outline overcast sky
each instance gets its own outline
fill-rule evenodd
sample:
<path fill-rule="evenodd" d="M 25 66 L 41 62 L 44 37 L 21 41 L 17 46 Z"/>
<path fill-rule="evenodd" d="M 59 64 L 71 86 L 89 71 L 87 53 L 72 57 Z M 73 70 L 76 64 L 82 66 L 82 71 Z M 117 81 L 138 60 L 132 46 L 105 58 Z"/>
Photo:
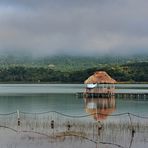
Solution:
<path fill-rule="evenodd" d="M 3 51 L 28 51 L 34 55 L 51 55 L 58 54 L 81 55 L 90 55 L 115 54 L 142 54 L 140 53 L 148 54 L 148 0 L 0 0 L 0 54 Z"/>

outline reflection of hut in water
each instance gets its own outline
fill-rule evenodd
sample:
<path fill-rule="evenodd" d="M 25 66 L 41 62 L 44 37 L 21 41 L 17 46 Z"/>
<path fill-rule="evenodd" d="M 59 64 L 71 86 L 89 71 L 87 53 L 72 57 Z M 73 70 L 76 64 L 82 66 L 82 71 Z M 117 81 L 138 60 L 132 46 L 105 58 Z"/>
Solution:
<path fill-rule="evenodd" d="M 93 118 L 98 121 L 100 120 L 104 120 L 105 119 L 113 112 L 114 112 L 116 107 L 115 98 L 116 97 L 112 96 L 109 98 L 94 98 L 96 99 L 92 98 L 84 98 L 85 105 L 85 109 L 87 113 L 92 114 Z"/>
<path fill-rule="evenodd" d="M 86 84 L 86 89 L 85 93 L 84 93 L 86 97 L 92 97 L 90 96 L 97 97 L 109 97 L 114 94 L 115 86 L 113 85 L 117 82 L 112 78 L 104 71 L 97 71 L 86 80 L 85 81 L 84 83 Z"/>

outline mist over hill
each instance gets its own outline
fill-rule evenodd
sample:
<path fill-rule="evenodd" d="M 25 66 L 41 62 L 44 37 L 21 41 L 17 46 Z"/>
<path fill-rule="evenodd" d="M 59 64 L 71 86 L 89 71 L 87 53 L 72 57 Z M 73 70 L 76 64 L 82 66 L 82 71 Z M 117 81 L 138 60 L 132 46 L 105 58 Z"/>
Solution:
<path fill-rule="evenodd" d="M 14 53 L 4 54 L 0 55 L 0 67 L 20 65 L 20 66 L 22 65 L 30 67 L 50 67 L 55 69 L 64 71 L 67 70 L 75 71 L 81 69 L 85 69 L 95 67 L 100 67 L 101 65 L 108 64 L 110 65 L 113 64 L 119 65 L 128 63 L 143 62 L 147 62 L 148 60 L 148 56 L 144 55 L 125 56 L 112 56 L 108 55 L 102 56 L 69 56 L 65 55 L 47 56 L 35 57 L 30 54 L 26 53 L 18 52 L 16 54 Z"/>

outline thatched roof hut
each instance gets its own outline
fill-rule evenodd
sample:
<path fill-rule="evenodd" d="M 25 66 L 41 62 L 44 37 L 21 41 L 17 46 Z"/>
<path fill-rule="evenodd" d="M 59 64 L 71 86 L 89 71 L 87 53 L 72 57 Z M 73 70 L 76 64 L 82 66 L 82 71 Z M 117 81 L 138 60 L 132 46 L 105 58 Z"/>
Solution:
<path fill-rule="evenodd" d="M 85 81 L 84 83 L 87 84 L 97 84 L 95 83 L 102 84 L 115 84 L 116 82 L 116 80 L 115 80 L 108 75 L 105 71 L 98 71 L 96 72 L 92 75 L 86 80 Z"/>

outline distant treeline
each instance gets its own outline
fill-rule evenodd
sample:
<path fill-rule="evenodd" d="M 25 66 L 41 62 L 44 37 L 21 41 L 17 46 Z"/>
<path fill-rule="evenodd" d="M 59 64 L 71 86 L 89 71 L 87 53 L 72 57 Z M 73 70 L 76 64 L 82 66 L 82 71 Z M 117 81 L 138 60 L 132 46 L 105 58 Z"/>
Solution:
<path fill-rule="evenodd" d="M 1 83 L 6 82 L 11 83 L 9 82 L 32 83 L 46 83 L 44 82 L 51 83 L 83 83 L 85 79 L 86 79 L 97 70 L 103 70 L 105 71 L 111 76 L 115 79 L 120 82 L 126 81 L 133 82 L 148 82 L 148 62 L 135 62 L 137 63 L 132 63 L 119 65 L 115 64 L 110 65 L 106 64 L 103 64 L 99 66 L 95 66 L 91 68 L 82 69 L 74 70 L 66 70 L 66 67 L 64 71 L 63 70 L 55 69 L 53 65 L 45 66 L 37 66 L 39 67 L 33 66 L 29 66 L 31 67 L 21 64 L 23 65 L 16 65 L 2 66 L 0 69 L 0 81 Z"/>
<path fill-rule="evenodd" d="M 54 68 L 54 70 L 70 72 L 74 71 L 85 70 L 93 67 L 102 68 L 105 64 L 110 65 L 121 65 L 129 63 L 133 63 L 137 62 L 138 63 L 148 61 L 148 57 L 147 55 L 143 55 L 127 56 L 108 56 L 110 55 L 102 56 L 90 57 L 80 56 L 58 56 L 48 57 L 50 56 L 44 57 L 32 57 L 28 55 L 17 55 L 17 53 L 16 53 L 13 55 L 0 56 L 0 67 L 11 67 L 13 66 L 38 67 Z"/>

